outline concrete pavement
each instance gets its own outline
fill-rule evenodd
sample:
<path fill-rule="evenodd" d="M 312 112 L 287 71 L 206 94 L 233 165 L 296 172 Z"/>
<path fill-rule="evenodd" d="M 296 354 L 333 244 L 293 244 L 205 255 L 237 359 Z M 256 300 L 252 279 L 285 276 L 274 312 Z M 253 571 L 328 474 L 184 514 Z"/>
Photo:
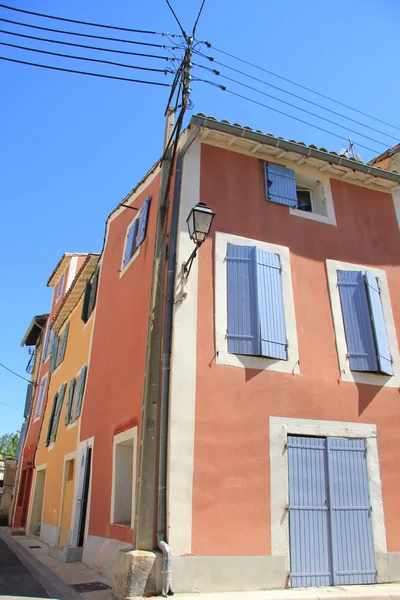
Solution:
<path fill-rule="evenodd" d="M 3 596 L 49 598 L 49 595 L 33 574 L 28 569 L 17 557 L 14 553 L 4 542 L 0 540 L 0 595 Z"/>

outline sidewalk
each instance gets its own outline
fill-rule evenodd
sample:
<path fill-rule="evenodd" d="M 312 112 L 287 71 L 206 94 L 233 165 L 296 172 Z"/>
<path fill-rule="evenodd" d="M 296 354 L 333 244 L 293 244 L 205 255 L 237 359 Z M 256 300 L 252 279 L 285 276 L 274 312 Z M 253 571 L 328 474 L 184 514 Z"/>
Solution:
<path fill-rule="evenodd" d="M 0 538 L 14 553 L 21 562 L 29 569 L 51 597 L 63 600 L 115 600 L 111 588 L 111 582 L 104 577 L 81 562 L 69 563 L 63 563 L 47 555 L 48 546 L 35 536 L 11 536 L 11 528 L 0 527 Z"/>

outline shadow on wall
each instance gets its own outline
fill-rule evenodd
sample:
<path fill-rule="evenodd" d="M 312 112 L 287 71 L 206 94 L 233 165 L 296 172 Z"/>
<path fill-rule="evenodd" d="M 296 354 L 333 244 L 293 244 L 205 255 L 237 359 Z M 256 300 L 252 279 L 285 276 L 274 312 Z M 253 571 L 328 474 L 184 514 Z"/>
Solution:
<path fill-rule="evenodd" d="M 361 416 L 375 398 L 385 389 L 384 386 L 378 385 L 372 385 L 356 383 L 357 390 L 358 394 L 358 415 Z"/>

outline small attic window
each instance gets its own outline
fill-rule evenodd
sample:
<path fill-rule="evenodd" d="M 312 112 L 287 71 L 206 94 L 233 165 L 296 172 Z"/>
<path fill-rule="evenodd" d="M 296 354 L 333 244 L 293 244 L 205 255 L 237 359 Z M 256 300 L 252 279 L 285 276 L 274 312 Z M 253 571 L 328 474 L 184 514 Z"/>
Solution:
<path fill-rule="evenodd" d="M 64 272 L 57 285 L 56 292 L 56 300 L 58 300 L 61 296 L 63 291 L 65 275 Z"/>

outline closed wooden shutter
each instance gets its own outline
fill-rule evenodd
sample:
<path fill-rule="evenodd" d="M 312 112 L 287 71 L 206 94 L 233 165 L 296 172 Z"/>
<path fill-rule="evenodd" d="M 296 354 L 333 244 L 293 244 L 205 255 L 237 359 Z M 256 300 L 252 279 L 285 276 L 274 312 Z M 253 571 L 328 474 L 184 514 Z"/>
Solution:
<path fill-rule="evenodd" d="M 61 340 L 61 346 L 59 354 L 56 365 L 57 367 L 64 359 L 65 355 L 68 336 L 70 323 L 68 322 L 65 327 L 64 330 Z"/>
<path fill-rule="evenodd" d="M 85 365 L 81 370 L 79 379 L 78 392 L 75 415 L 75 419 L 79 417 L 81 413 L 81 410 L 86 379 L 87 370 L 87 366 Z"/>
<path fill-rule="evenodd" d="M 366 286 L 369 302 L 376 344 L 378 361 L 381 372 L 389 375 L 393 375 L 392 361 L 386 329 L 379 286 L 377 279 L 368 272 L 366 272 L 365 277 Z"/>
<path fill-rule="evenodd" d="M 56 438 L 58 427 L 61 412 L 64 398 L 66 389 L 66 382 L 60 388 L 58 394 L 58 398 L 56 404 L 50 437 L 50 442 L 54 442 Z"/>
<path fill-rule="evenodd" d="M 81 318 L 84 323 L 86 323 L 88 319 L 88 310 L 91 292 L 91 284 L 89 280 L 86 280 L 85 287 L 84 298 L 82 307 Z"/>
<path fill-rule="evenodd" d="M 69 388 L 68 399 L 66 407 L 65 419 L 64 420 L 65 425 L 68 425 L 71 419 L 71 410 L 73 399 L 76 381 L 74 377 L 70 382 Z"/>
<path fill-rule="evenodd" d="M 59 337 L 55 335 L 54 340 L 52 345 L 51 354 L 50 366 L 49 370 L 51 374 L 54 370 L 55 370 L 56 366 L 57 357 L 59 341 Z"/>
<path fill-rule="evenodd" d="M 140 211 L 138 231 L 136 237 L 136 248 L 138 248 L 141 244 L 145 238 L 147 226 L 149 209 L 151 198 L 149 195 L 145 200 Z"/>

